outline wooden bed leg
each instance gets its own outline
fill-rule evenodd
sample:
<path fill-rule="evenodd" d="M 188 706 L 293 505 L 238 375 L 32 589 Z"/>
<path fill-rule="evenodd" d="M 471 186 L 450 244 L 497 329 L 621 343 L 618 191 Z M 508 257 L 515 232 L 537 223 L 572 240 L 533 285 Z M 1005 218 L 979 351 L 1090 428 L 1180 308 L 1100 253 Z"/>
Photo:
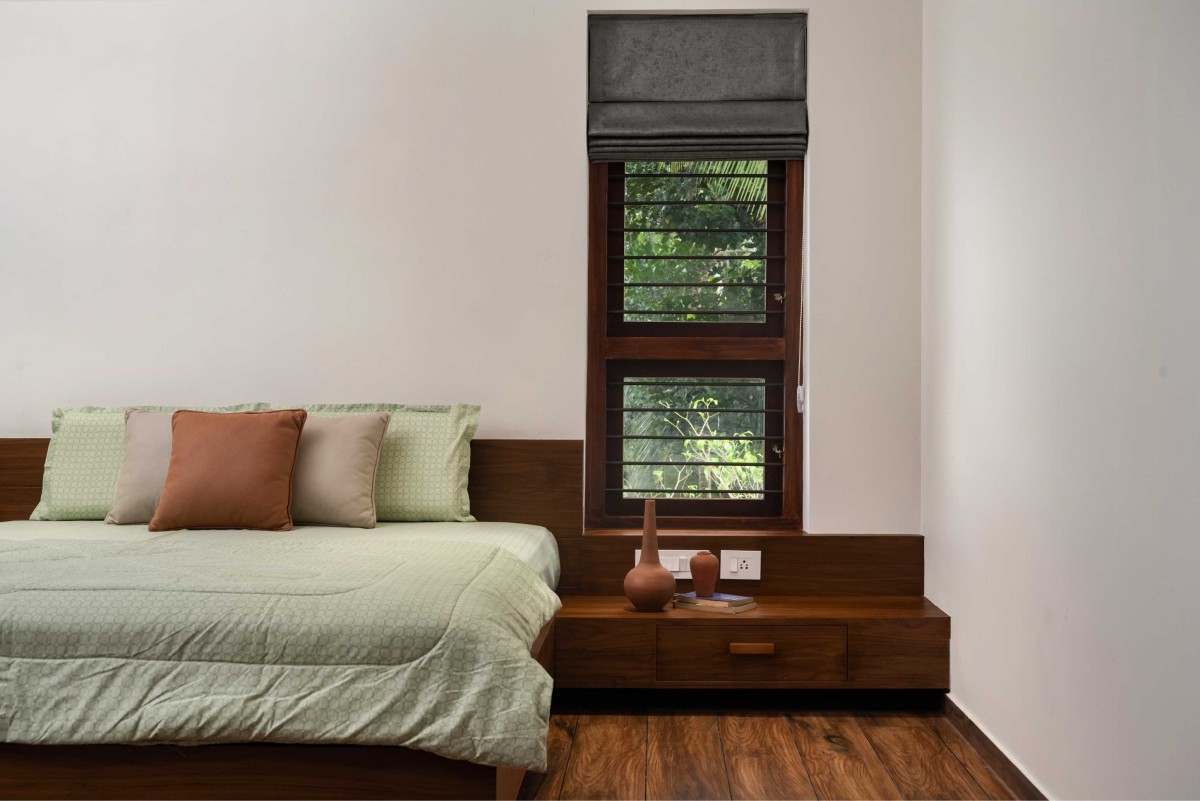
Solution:
<path fill-rule="evenodd" d="M 495 798 L 499 801 L 515 801 L 518 796 L 526 770 L 519 768 L 496 767 L 496 776 Z"/>

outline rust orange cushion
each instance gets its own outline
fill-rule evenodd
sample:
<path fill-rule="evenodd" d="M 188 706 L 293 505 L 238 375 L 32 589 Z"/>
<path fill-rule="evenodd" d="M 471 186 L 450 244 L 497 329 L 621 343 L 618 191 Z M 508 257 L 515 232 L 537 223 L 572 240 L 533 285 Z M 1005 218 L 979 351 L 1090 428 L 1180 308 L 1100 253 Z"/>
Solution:
<path fill-rule="evenodd" d="M 290 510 L 292 479 L 300 436 L 308 414 L 303 409 L 225 414 L 183 411 L 173 414 L 171 455 L 162 496 L 148 529 L 155 531 L 186 529 L 237 528 L 286 531 L 293 527 Z"/>

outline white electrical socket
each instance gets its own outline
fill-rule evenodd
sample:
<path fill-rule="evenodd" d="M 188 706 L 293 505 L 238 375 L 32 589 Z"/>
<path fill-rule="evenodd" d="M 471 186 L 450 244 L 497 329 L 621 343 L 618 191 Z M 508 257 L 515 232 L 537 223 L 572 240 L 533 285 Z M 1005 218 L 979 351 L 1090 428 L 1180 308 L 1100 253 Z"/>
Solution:
<path fill-rule="evenodd" d="M 721 550 L 720 555 L 720 579 L 735 580 L 761 580 L 761 551 L 729 550 Z"/>
<path fill-rule="evenodd" d="M 690 550 L 660 549 L 659 554 L 660 563 L 678 579 L 691 579 L 690 560 L 693 555 L 699 552 L 698 550 Z M 634 564 L 638 563 L 641 553 L 640 549 L 635 549 Z"/>

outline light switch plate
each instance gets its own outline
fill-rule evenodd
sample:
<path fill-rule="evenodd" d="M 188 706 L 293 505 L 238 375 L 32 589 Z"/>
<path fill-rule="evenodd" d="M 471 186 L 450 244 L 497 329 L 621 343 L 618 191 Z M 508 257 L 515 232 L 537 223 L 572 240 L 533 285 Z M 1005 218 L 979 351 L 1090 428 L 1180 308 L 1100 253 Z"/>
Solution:
<path fill-rule="evenodd" d="M 682 550 L 660 549 L 659 554 L 660 562 L 678 579 L 691 579 L 690 559 L 699 550 Z M 636 548 L 634 556 L 634 565 L 640 560 L 641 550 Z"/>
<path fill-rule="evenodd" d="M 761 551 L 731 550 L 722 550 L 720 554 L 720 580 L 761 580 Z"/>

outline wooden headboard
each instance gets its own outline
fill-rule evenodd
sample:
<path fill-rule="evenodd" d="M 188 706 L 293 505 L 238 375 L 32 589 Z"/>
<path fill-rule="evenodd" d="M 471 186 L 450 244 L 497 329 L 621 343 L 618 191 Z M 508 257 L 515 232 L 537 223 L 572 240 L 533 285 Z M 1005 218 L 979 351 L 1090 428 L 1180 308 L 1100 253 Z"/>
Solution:
<path fill-rule="evenodd" d="M 482 440 L 473 441 L 469 486 L 472 513 L 480 520 L 517 522 L 545 526 L 559 539 L 582 536 L 583 514 L 582 484 L 583 448 L 580 440 Z M 27 519 L 39 500 L 48 439 L 0 439 L 0 521 Z"/>

